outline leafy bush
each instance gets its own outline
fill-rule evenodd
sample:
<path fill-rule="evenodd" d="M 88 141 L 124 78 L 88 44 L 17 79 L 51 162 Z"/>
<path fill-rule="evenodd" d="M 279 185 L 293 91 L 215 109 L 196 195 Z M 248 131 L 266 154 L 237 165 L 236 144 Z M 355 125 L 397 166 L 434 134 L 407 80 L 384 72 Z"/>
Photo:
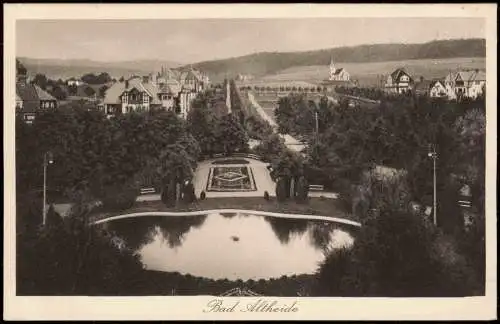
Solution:
<path fill-rule="evenodd" d="M 134 204 L 140 192 L 139 188 L 133 184 L 127 184 L 123 185 L 114 185 L 104 188 L 104 189 L 99 197 L 105 209 L 115 211 L 120 211 L 125 210 L 131 208 Z"/>
<path fill-rule="evenodd" d="M 382 209 L 379 213 L 366 221 L 360 231 L 350 251 L 337 251 L 328 256 L 318 270 L 317 295 L 340 296 L 406 297 L 439 297 L 466 296 L 478 294 L 476 278 L 457 251 L 453 241 L 443 235 L 434 227 L 422 218 L 407 211 L 387 209 Z"/>
<path fill-rule="evenodd" d="M 267 202 L 268 201 L 270 200 L 270 196 L 267 190 L 266 192 L 265 190 L 264 194 L 264 198 Z"/>
<path fill-rule="evenodd" d="M 200 194 L 200 198 L 201 200 L 205 200 L 206 196 L 205 190 L 204 192 L 203 190 Z"/>

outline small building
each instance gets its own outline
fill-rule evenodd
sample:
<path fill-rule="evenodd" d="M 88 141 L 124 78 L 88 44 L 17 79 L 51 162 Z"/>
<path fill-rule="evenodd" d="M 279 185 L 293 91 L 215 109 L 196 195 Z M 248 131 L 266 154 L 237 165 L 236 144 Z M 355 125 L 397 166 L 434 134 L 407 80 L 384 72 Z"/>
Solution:
<path fill-rule="evenodd" d="M 432 98 L 443 98 L 447 96 L 447 91 L 444 84 L 445 82 L 441 80 L 422 80 L 414 85 L 415 94 L 428 96 Z"/>
<path fill-rule="evenodd" d="M 86 83 L 81 80 L 82 79 L 77 79 L 72 77 L 66 81 L 67 86 L 75 86 L 77 87 L 82 85 Z"/>
<path fill-rule="evenodd" d="M 426 95 L 426 96 L 430 95 L 431 85 L 432 81 L 430 80 L 422 80 L 418 82 L 417 82 L 414 87 L 415 91 L 416 94 L 421 95 Z"/>
<path fill-rule="evenodd" d="M 398 68 L 387 77 L 384 87 L 387 92 L 392 93 L 402 94 L 411 91 L 414 85 L 414 81 L 410 74 L 406 70 L 402 68 Z"/>
<path fill-rule="evenodd" d="M 431 83 L 429 92 L 429 96 L 432 98 L 442 98 L 447 96 L 447 91 L 445 86 L 445 82 L 441 80 L 433 80 Z"/>

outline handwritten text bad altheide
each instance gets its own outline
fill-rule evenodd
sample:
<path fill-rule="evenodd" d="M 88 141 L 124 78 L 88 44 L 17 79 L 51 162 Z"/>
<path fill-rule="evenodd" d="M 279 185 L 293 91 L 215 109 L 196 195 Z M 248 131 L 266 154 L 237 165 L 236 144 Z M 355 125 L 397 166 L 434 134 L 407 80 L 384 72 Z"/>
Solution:
<path fill-rule="evenodd" d="M 230 303 L 226 302 L 222 299 L 214 299 L 209 301 L 206 306 L 203 310 L 203 312 L 207 313 L 211 312 L 215 313 L 220 312 L 266 312 L 270 313 L 287 312 L 297 312 L 298 310 L 297 302 L 296 301 L 289 305 L 283 304 L 284 305 L 279 305 L 278 301 L 274 300 L 270 301 L 262 299 L 259 299 L 256 301 L 245 303 L 240 300 Z"/>

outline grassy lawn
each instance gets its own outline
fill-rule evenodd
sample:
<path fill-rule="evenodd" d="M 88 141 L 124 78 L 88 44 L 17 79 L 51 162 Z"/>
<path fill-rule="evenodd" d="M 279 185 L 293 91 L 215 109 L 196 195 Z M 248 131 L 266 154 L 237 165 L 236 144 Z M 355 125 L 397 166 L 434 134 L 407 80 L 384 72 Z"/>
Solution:
<path fill-rule="evenodd" d="M 114 211 L 96 210 L 92 216 L 96 220 L 127 213 L 164 211 L 179 212 L 218 209 L 240 209 L 282 213 L 329 216 L 356 220 L 353 216 L 347 213 L 341 201 L 336 199 L 324 198 L 309 198 L 308 202 L 304 204 L 299 204 L 294 201 L 290 201 L 279 203 L 272 196 L 269 201 L 259 197 L 225 197 L 223 198 L 209 198 L 205 200 L 198 200 L 191 204 L 187 204 L 180 202 L 176 207 L 167 207 L 160 201 L 150 201 L 136 202 L 132 208 L 121 211 Z"/>

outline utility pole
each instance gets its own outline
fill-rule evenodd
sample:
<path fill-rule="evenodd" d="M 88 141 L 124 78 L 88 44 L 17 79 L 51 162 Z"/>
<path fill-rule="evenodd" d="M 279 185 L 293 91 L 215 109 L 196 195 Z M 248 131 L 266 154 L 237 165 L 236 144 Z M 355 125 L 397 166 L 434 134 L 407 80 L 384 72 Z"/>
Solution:
<path fill-rule="evenodd" d="M 51 152 L 47 152 L 44 154 L 43 169 L 43 178 L 44 176 L 43 185 L 43 208 L 42 212 L 43 214 L 43 226 L 47 225 L 46 224 L 47 211 L 46 204 L 46 199 L 47 193 L 46 195 L 47 170 L 47 165 L 53 163 L 53 157 Z"/>
<path fill-rule="evenodd" d="M 436 166 L 437 154 L 434 145 L 429 145 L 429 149 L 428 156 L 432 158 L 433 160 L 433 221 L 435 226 L 437 226 L 437 205 L 436 180 Z"/>
<path fill-rule="evenodd" d="M 318 116 L 318 112 L 316 109 L 315 114 L 315 119 L 316 135 L 316 144 L 318 144 L 319 138 L 319 125 Z"/>

